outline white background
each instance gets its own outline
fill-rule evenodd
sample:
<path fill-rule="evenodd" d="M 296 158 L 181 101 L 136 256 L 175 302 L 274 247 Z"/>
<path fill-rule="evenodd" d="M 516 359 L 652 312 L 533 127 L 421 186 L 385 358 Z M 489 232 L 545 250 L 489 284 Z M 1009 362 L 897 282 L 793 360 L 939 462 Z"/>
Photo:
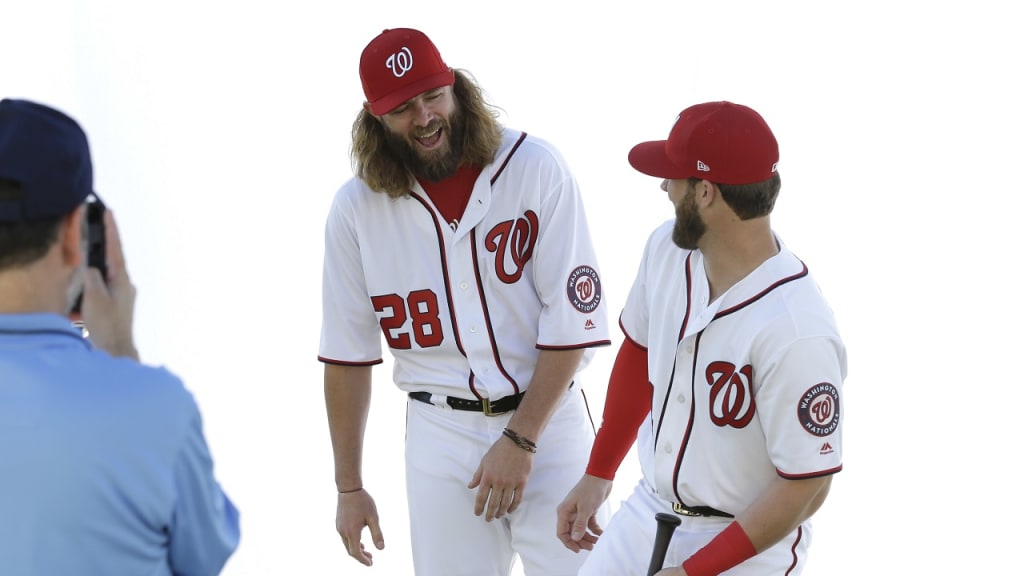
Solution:
<path fill-rule="evenodd" d="M 724 99 L 751 105 L 765 116 L 781 143 L 783 188 L 772 222 L 780 236 L 814 271 L 837 314 L 849 350 L 843 470 L 817 519 L 809 574 L 1006 573 L 1016 562 L 1022 504 L 1015 464 L 1021 454 L 1020 287 L 1018 282 L 1022 144 L 1020 21 L 1007 2 L 730 2 L 504 2 L 292 2 L 0 0 L 0 96 L 34 99 L 58 107 L 82 122 L 93 146 L 97 190 L 118 216 L 138 297 L 136 339 L 144 361 L 167 366 L 182 377 L 201 405 L 218 477 L 242 511 L 243 542 L 224 572 L 226 576 L 376 574 L 411 574 L 402 470 L 404 399 L 389 382 L 390 363 L 377 369 L 364 476 L 378 504 L 388 545 L 368 570 L 347 557 L 333 528 L 335 495 L 318 349 L 323 221 L 334 191 L 349 175 L 349 127 L 363 99 L 357 73 L 359 52 L 385 27 L 420 27 L 436 41 L 449 65 L 472 71 L 509 124 L 554 142 L 572 164 L 585 196 L 612 318 L 618 315 L 648 232 L 673 213 L 657 182 L 630 169 L 625 153 L 640 140 L 665 138 L 676 114 L 691 103 Z M 614 348 L 605 348 L 585 376 L 598 418 Z M 639 472 L 631 455 L 621 470 L 613 503 L 627 495 Z"/>

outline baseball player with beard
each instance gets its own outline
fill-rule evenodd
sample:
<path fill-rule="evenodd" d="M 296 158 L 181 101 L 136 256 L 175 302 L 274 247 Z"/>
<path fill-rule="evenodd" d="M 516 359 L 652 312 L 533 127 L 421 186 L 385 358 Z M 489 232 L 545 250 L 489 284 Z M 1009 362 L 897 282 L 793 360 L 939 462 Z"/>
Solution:
<path fill-rule="evenodd" d="M 670 542 L 661 575 L 797 575 L 803 571 L 810 541 L 810 518 L 826 499 L 833 474 L 841 470 L 841 387 L 846 374 L 846 353 L 830 308 L 806 267 L 773 232 L 769 218 L 780 187 L 777 141 L 762 117 L 750 108 L 728 102 L 710 102 L 683 109 L 666 140 L 641 143 L 631 150 L 628 161 L 640 172 L 663 179 L 662 187 L 675 207 L 676 218 L 655 230 L 648 240 L 638 273 L 619 319 L 625 338 L 612 369 L 603 421 L 585 474 L 559 507 L 558 534 L 569 550 L 592 550 L 580 575 L 646 575 L 651 560 L 658 513 L 676 513 L 681 521 Z M 607 497 L 621 459 L 637 438 L 643 476 L 632 495 L 623 503 L 604 532 L 595 512 Z"/>
<path fill-rule="evenodd" d="M 350 556 L 369 566 L 373 557 L 361 540 L 364 526 L 378 551 L 385 545 L 371 489 L 362 483 L 363 443 L 371 389 L 371 367 L 382 362 L 382 336 L 394 361 L 393 382 L 408 395 L 406 419 L 406 480 L 415 574 L 422 576 L 508 575 L 518 555 L 527 575 L 575 575 L 584 558 L 566 549 L 552 531 L 558 503 L 584 471 L 595 433 L 577 375 L 596 347 L 611 344 L 601 281 L 578 186 L 560 153 L 548 142 L 499 125 L 496 114 L 468 73 L 448 67 L 429 37 L 414 29 L 389 29 L 374 38 L 361 53 L 360 73 L 366 101 L 352 127 L 354 176 L 337 191 L 327 219 L 323 282 L 323 315 L 319 358 L 325 365 L 325 392 L 338 492 L 336 527 Z"/>

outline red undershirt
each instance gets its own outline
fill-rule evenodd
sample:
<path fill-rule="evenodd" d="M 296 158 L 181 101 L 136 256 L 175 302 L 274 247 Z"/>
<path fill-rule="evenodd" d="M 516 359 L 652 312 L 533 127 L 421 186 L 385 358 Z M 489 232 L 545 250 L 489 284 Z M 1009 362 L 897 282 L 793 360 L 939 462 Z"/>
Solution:
<path fill-rule="evenodd" d="M 481 172 L 481 168 L 469 165 L 461 165 L 453 176 L 438 182 L 432 182 L 425 179 L 417 178 L 427 195 L 440 212 L 445 220 L 450 225 L 457 226 L 463 215 L 477 178 Z"/>

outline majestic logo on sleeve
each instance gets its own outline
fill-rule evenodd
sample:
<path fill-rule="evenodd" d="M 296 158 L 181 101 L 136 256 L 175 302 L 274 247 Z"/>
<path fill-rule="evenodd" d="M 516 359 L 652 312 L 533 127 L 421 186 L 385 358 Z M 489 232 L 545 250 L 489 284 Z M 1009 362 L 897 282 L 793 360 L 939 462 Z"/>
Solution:
<path fill-rule="evenodd" d="M 532 210 L 527 210 L 522 218 L 501 222 L 491 229 L 485 239 L 485 246 L 488 251 L 495 253 L 495 271 L 498 278 L 503 282 L 510 284 L 517 282 L 521 277 L 527 263 L 530 259 L 538 236 L 539 226 L 538 216 Z"/>
<path fill-rule="evenodd" d="M 590 266 L 584 266 L 576 267 L 569 275 L 566 286 L 567 295 L 572 305 L 579 311 L 588 314 L 597 309 L 602 299 L 602 292 L 600 279 L 596 270 Z M 587 330 L 591 327 L 592 323 L 588 323 Z"/>
<path fill-rule="evenodd" d="M 803 428 L 811 434 L 821 437 L 827 436 L 833 433 L 839 425 L 840 415 L 839 393 L 835 386 L 824 381 L 812 387 L 805 392 L 798 404 L 798 417 Z"/>
<path fill-rule="evenodd" d="M 746 365 L 738 370 L 733 363 L 722 361 L 709 363 L 705 372 L 706 380 L 711 387 L 709 398 L 710 418 L 714 424 L 721 427 L 730 426 L 738 429 L 747 426 L 753 418 L 756 406 L 753 390 L 752 366 Z"/>
<path fill-rule="evenodd" d="M 400 78 L 413 68 L 413 60 L 411 52 L 408 47 L 403 47 L 400 51 L 394 54 L 390 55 L 386 61 L 386 67 L 391 70 L 396 78 Z"/>

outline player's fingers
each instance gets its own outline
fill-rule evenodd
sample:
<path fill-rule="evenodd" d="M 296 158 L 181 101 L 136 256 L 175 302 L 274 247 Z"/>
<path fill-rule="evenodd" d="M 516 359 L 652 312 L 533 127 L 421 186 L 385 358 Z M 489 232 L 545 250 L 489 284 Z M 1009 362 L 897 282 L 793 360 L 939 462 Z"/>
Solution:
<path fill-rule="evenodd" d="M 506 512 L 510 513 L 515 512 L 519 507 L 522 502 L 523 498 L 522 496 L 523 490 L 522 488 L 516 488 L 513 492 L 511 501 Z"/>
<path fill-rule="evenodd" d="M 581 550 L 578 543 L 571 538 L 572 526 L 575 518 L 567 514 L 567 512 L 560 507 L 558 511 L 558 519 L 556 532 L 558 538 L 567 549 L 577 553 Z"/>
<path fill-rule="evenodd" d="M 578 542 L 582 539 L 586 532 L 587 524 L 592 516 L 587 514 L 578 514 L 574 521 L 572 526 L 571 537 L 572 540 Z"/>
<path fill-rule="evenodd" d="M 578 542 L 576 544 L 579 550 L 592 551 L 597 540 L 592 535 L 587 535 Z"/>
<path fill-rule="evenodd" d="M 486 513 L 486 520 L 491 521 L 496 518 L 500 517 L 500 513 L 502 509 L 502 502 L 505 497 L 502 489 L 492 487 L 489 500 L 487 504 Z"/>
<path fill-rule="evenodd" d="M 383 550 L 385 546 L 382 531 L 376 518 L 368 520 L 367 524 L 373 542 L 376 549 Z"/>
<path fill-rule="evenodd" d="M 480 483 L 482 475 L 482 465 L 477 467 L 477 469 L 467 487 L 472 490 L 476 488 Z"/>
<path fill-rule="evenodd" d="M 350 556 L 366 566 L 372 565 L 372 556 L 365 553 L 365 549 L 360 540 L 360 533 L 356 532 L 354 535 L 350 532 L 339 530 L 342 540 L 347 552 Z"/>
<path fill-rule="evenodd" d="M 480 486 L 477 490 L 477 494 L 475 500 L 474 513 L 476 516 L 480 516 L 484 513 L 490 494 L 490 488 L 485 486 Z"/>
<path fill-rule="evenodd" d="M 595 542 L 597 536 L 603 535 L 603 529 L 597 521 L 595 516 L 591 516 L 590 520 L 588 524 L 589 531 L 595 535 Z"/>
<path fill-rule="evenodd" d="M 106 250 L 106 262 L 108 270 L 108 277 L 115 278 L 121 276 L 127 276 L 125 261 L 118 228 L 115 219 L 111 210 L 107 209 L 103 213 Z"/>

